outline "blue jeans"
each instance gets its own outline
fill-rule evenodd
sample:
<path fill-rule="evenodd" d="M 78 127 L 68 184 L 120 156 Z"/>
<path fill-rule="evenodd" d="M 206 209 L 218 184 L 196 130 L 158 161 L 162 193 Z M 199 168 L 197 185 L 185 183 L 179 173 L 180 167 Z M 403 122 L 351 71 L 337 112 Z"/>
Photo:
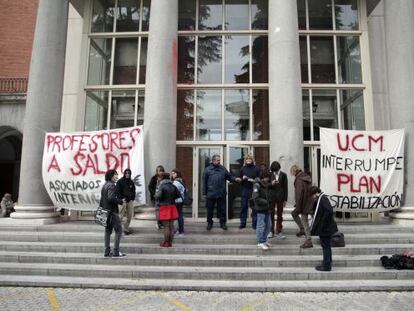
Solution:
<path fill-rule="evenodd" d="M 226 218 L 225 201 L 225 197 L 222 197 L 218 198 L 213 198 L 211 199 L 207 198 L 207 223 L 209 224 L 213 224 L 213 213 L 215 205 L 217 205 L 218 215 L 220 219 L 220 224 L 223 225 L 226 223 Z"/>
<path fill-rule="evenodd" d="M 110 220 L 105 229 L 104 243 L 105 247 L 105 255 L 111 254 L 110 253 L 110 239 L 113 229 L 115 232 L 114 246 L 113 253 L 115 255 L 119 255 L 119 249 L 120 241 L 122 234 L 122 228 L 121 221 L 119 217 L 119 214 L 115 213 L 111 213 L 110 218 Z"/>
<path fill-rule="evenodd" d="M 183 207 L 183 203 L 176 203 L 176 205 L 178 212 L 178 232 L 180 233 L 184 233 L 184 224 Z"/>
<path fill-rule="evenodd" d="M 252 209 L 251 215 L 252 219 L 252 227 L 255 231 L 256 230 L 257 222 L 257 214 L 256 210 Z"/>
<path fill-rule="evenodd" d="M 257 217 L 256 236 L 257 243 L 264 243 L 267 241 L 267 237 L 271 229 L 271 219 L 270 214 L 267 210 L 266 212 L 258 212 L 256 213 Z"/>
<path fill-rule="evenodd" d="M 332 263 L 332 259 L 331 240 L 332 236 L 319 236 L 320 240 L 320 242 L 323 252 L 323 264 L 322 262 L 323 267 L 327 268 L 331 268 Z"/>

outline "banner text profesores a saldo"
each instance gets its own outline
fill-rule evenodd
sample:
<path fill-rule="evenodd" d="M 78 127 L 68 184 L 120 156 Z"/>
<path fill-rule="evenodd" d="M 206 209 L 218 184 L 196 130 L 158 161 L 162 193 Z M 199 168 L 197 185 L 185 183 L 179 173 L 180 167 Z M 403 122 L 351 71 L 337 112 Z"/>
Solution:
<path fill-rule="evenodd" d="M 329 197 L 333 207 L 337 211 L 363 212 L 376 210 L 381 211 L 391 210 L 400 207 L 403 199 L 404 169 L 404 129 L 385 131 L 351 131 L 320 128 L 321 155 L 321 188 Z"/>
<path fill-rule="evenodd" d="M 144 159 L 143 154 L 143 127 L 134 127 L 114 130 L 89 132 L 63 133 L 47 133 L 45 139 L 42 170 L 44 184 L 54 204 L 58 207 L 79 210 L 95 210 L 99 204 L 101 187 L 104 183 L 105 172 L 109 169 L 116 169 L 121 178 L 122 173 L 126 168 L 130 168 L 132 172 L 132 178 L 136 186 L 136 202 L 145 203 Z"/>

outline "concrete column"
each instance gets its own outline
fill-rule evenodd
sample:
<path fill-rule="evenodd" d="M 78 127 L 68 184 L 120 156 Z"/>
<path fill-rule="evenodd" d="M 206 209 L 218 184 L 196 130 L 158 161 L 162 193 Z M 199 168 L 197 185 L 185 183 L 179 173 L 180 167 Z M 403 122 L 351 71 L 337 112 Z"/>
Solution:
<path fill-rule="evenodd" d="M 39 0 L 37 18 L 32 53 L 24 125 L 19 194 L 18 205 L 11 218 L 32 224 L 41 224 L 55 222 L 59 220 L 56 212 L 43 184 L 42 175 L 42 161 L 45 132 L 59 131 L 64 72 L 66 40 L 68 15 L 68 0 Z"/>
<path fill-rule="evenodd" d="M 293 164 L 297 164 L 303 167 L 303 126 L 300 63 L 297 6 L 297 1 L 273 0 L 269 2 L 269 97 L 270 131 L 270 161 L 276 160 L 280 162 L 283 170 L 288 173 L 290 168 Z M 289 175 L 289 202 L 294 202 L 293 189 L 293 177 Z"/>
<path fill-rule="evenodd" d="M 404 128 L 406 132 L 405 143 L 405 197 L 403 211 L 406 209 L 408 218 L 414 219 L 414 115 L 413 89 L 414 81 L 414 1 L 410 0 L 384 0 L 385 12 L 385 31 L 387 59 L 389 104 L 391 128 Z"/>
<path fill-rule="evenodd" d="M 146 180 L 147 184 L 154 173 L 157 165 L 163 165 L 167 171 L 174 168 L 176 163 L 176 139 L 177 67 L 177 40 L 178 18 L 178 0 L 152 0 L 151 5 L 146 74 L 145 103 L 144 116 L 145 162 Z"/>

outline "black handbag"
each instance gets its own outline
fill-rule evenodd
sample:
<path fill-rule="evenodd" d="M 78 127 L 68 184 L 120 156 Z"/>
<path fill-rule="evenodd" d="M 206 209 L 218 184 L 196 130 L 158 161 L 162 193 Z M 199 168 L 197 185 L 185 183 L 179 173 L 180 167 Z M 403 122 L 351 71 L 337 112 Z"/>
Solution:
<path fill-rule="evenodd" d="M 344 234 L 341 232 L 338 231 L 332 235 L 331 240 L 331 247 L 345 247 L 345 243 Z"/>
<path fill-rule="evenodd" d="M 105 227 L 107 226 L 109 219 L 110 215 L 110 211 L 107 210 L 100 206 L 99 206 L 96 211 L 95 214 L 95 223 L 96 223 Z"/>

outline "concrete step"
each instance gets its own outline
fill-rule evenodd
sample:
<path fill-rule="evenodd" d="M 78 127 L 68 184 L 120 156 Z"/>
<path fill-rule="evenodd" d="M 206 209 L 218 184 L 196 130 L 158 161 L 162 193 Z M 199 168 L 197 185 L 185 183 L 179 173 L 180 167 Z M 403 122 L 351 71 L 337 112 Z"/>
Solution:
<path fill-rule="evenodd" d="M 261 255 L 265 256 L 270 255 L 314 255 L 321 254 L 321 247 L 316 244 L 313 248 L 305 249 L 299 248 L 299 243 L 295 245 L 281 245 L 273 244 L 269 251 L 263 251 L 257 248 L 256 244 L 244 245 L 231 244 L 227 245 L 191 244 L 188 245 L 176 243 L 172 248 L 162 248 L 157 244 L 127 243 L 121 243 L 121 251 L 134 254 L 198 254 L 221 255 Z M 69 242 L 64 243 L 56 242 L 31 242 L 9 241 L 0 241 L 0 251 L 21 251 L 83 253 L 94 253 L 103 254 L 103 240 L 101 243 Z M 414 244 L 347 244 L 346 248 L 333 248 L 333 254 L 352 255 L 394 254 L 401 253 L 414 249 Z"/>
<path fill-rule="evenodd" d="M 248 280 L 260 280 L 264 281 L 279 280 L 318 280 L 375 279 L 379 280 L 390 279 L 414 279 L 414 270 L 387 270 L 382 267 L 334 267 L 330 273 L 322 273 L 316 270 L 312 267 L 245 267 L 241 269 L 238 267 L 200 267 L 178 266 L 160 266 L 104 265 L 70 264 L 30 263 L 3 263 L 0 267 L 0 274 L 35 275 L 42 275 L 72 277 L 76 276 L 81 277 L 128 278 L 165 279 L 183 279 L 206 280 L 237 280 L 241 281 Z"/>
<path fill-rule="evenodd" d="M 275 292 L 337 292 L 341 291 L 345 292 L 378 291 L 410 291 L 414 290 L 414 280 L 401 279 L 373 280 L 337 280 L 318 280 L 280 281 L 276 280 L 264 281 L 252 281 L 208 280 L 169 279 L 167 283 L 164 279 L 130 279 L 108 278 L 96 278 L 41 276 L 35 276 L 29 275 L 25 276 L 8 274 L 6 275 L 0 275 L 0 283 L 4 286 L 56 287 L 60 288 L 64 287 L 79 288 L 103 288 L 137 290 L 164 290 L 168 291 L 181 290 L 216 291 Z"/>
<path fill-rule="evenodd" d="M 74 242 L 78 241 L 89 242 L 102 242 L 103 238 L 103 232 L 74 232 L 70 231 L 64 232 L 55 232 L 51 234 L 47 232 L 19 231 L 21 232 L 5 231 L 0 231 L 0 240 L 5 241 L 48 242 Z M 255 244 L 255 233 L 252 229 L 250 234 L 205 233 L 205 234 L 198 233 L 186 234 L 182 237 L 176 235 L 175 239 L 175 243 L 182 244 L 219 244 L 223 245 L 232 244 Z M 407 244 L 414 243 L 414 233 L 398 233 L 393 234 L 385 233 L 347 233 L 345 237 L 346 243 L 355 244 Z M 122 241 L 126 243 L 159 243 L 163 236 L 161 232 L 141 232 L 137 231 L 132 235 L 122 237 Z M 302 240 L 298 238 L 293 234 L 286 234 L 287 239 L 281 240 L 272 237 L 270 241 L 278 245 L 300 244 Z M 316 244 L 320 243 L 318 237 L 314 237 L 313 240 Z"/>
<path fill-rule="evenodd" d="M 20 252 L 0 251 L 0 263 L 39 263 L 62 264 L 112 265 L 157 266 L 180 266 L 203 267 L 314 267 L 320 264 L 321 260 L 321 255 L 271 256 L 257 256 L 253 255 L 245 256 L 219 255 L 190 255 L 183 256 L 179 254 L 130 254 L 121 260 L 115 260 L 103 258 L 101 254 L 91 253 L 65 253 L 43 252 Z M 334 255 L 335 267 L 380 266 L 380 255 L 364 255 L 360 256 L 346 255 Z"/>

